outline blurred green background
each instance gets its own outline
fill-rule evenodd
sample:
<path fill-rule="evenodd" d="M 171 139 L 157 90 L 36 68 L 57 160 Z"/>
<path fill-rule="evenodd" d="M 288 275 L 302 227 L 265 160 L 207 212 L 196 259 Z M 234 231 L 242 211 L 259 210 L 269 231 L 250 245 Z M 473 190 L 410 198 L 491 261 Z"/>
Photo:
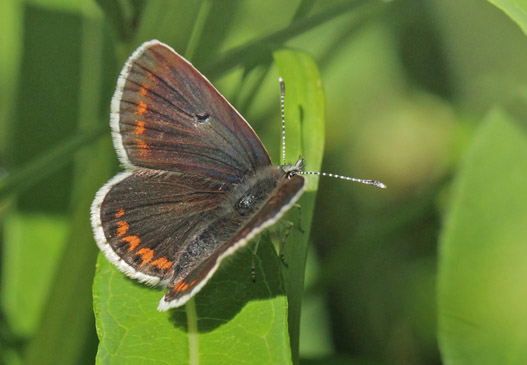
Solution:
<path fill-rule="evenodd" d="M 447 363 L 527 364 L 527 35 L 527 5 L 525 1 L 437 0 L 363 1 L 257 1 L 25 0 L 4 0 L 0 17 L 0 266 L 0 363 L 92 363 L 97 349 L 91 291 L 97 251 L 89 222 L 89 207 L 97 189 L 119 169 L 109 132 L 109 104 L 120 68 L 129 53 L 145 40 L 158 38 L 189 58 L 239 110 L 254 127 L 277 164 L 280 151 L 280 123 L 278 87 L 271 63 L 273 50 L 292 47 L 309 53 L 319 66 L 326 96 L 326 148 L 322 171 L 380 180 L 389 186 L 386 191 L 330 178 L 320 179 L 308 259 L 300 341 L 300 363 L 335 362 L 361 364 L 392 363 L 432 364 Z"/>

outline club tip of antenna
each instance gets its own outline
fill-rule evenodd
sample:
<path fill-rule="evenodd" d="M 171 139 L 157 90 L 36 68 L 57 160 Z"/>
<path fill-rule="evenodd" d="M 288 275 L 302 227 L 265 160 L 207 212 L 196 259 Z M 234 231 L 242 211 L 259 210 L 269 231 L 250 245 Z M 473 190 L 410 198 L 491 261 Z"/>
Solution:
<path fill-rule="evenodd" d="M 379 181 L 373 181 L 372 184 L 373 185 L 380 188 L 384 189 L 388 187 L 383 183 Z"/>
<path fill-rule="evenodd" d="M 278 80 L 281 84 L 283 82 L 283 78 L 280 76 L 278 79 Z"/>
<path fill-rule="evenodd" d="M 383 183 L 379 181 L 375 180 L 370 180 L 356 179 L 358 180 L 354 180 L 369 185 L 371 185 L 384 189 L 388 187 Z"/>

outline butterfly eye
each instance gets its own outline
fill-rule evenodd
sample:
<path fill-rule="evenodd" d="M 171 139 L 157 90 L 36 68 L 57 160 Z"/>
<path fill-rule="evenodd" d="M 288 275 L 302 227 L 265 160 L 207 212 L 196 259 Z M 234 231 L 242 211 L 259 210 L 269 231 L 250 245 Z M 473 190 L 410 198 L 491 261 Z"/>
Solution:
<path fill-rule="evenodd" d="M 257 197 L 253 194 L 249 193 L 242 197 L 239 201 L 237 205 L 238 211 L 241 215 L 246 215 L 249 211 L 250 213 L 251 209 L 257 200 Z"/>
<path fill-rule="evenodd" d="M 210 115 L 208 114 L 195 114 L 196 124 L 203 124 L 209 121 Z"/>

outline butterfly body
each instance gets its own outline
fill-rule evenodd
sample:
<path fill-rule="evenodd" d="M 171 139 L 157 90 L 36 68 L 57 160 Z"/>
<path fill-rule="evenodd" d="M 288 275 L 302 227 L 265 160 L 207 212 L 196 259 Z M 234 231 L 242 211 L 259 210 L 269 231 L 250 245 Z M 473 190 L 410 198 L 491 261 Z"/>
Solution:
<path fill-rule="evenodd" d="M 165 285 L 170 289 L 160 302 L 158 309 L 163 310 L 182 305 L 202 288 L 214 273 L 223 259 L 244 245 L 257 234 L 274 223 L 298 200 L 304 189 L 304 178 L 295 174 L 302 167 L 300 161 L 291 166 L 273 166 L 263 145 L 250 126 L 216 89 L 190 64 L 169 47 L 157 41 L 150 41 L 139 47 L 128 60 L 121 73 L 112 102 L 111 126 L 114 144 L 121 162 L 126 170 L 113 178 L 99 190 L 92 205 L 91 220 L 97 244 L 109 260 L 128 276 L 151 285 Z"/>

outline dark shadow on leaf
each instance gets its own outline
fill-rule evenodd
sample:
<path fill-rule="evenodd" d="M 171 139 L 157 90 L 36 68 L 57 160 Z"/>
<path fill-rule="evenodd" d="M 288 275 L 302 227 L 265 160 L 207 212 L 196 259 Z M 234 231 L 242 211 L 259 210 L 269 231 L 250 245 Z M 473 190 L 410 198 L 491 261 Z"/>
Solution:
<path fill-rule="evenodd" d="M 198 320 L 198 329 L 200 333 L 212 331 L 231 320 L 250 302 L 260 300 L 267 300 L 279 296 L 285 296 L 285 290 L 281 271 L 282 265 L 270 240 L 264 235 L 261 239 L 256 260 L 256 282 L 252 282 L 251 270 L 254 242 L 248 245 L 223 261 L 218 271 L 195 298 L 195 303 Z M 175 327 L 187 331 L 187 320 L 185 307 L 173 309 L 170 318 Z"/>

